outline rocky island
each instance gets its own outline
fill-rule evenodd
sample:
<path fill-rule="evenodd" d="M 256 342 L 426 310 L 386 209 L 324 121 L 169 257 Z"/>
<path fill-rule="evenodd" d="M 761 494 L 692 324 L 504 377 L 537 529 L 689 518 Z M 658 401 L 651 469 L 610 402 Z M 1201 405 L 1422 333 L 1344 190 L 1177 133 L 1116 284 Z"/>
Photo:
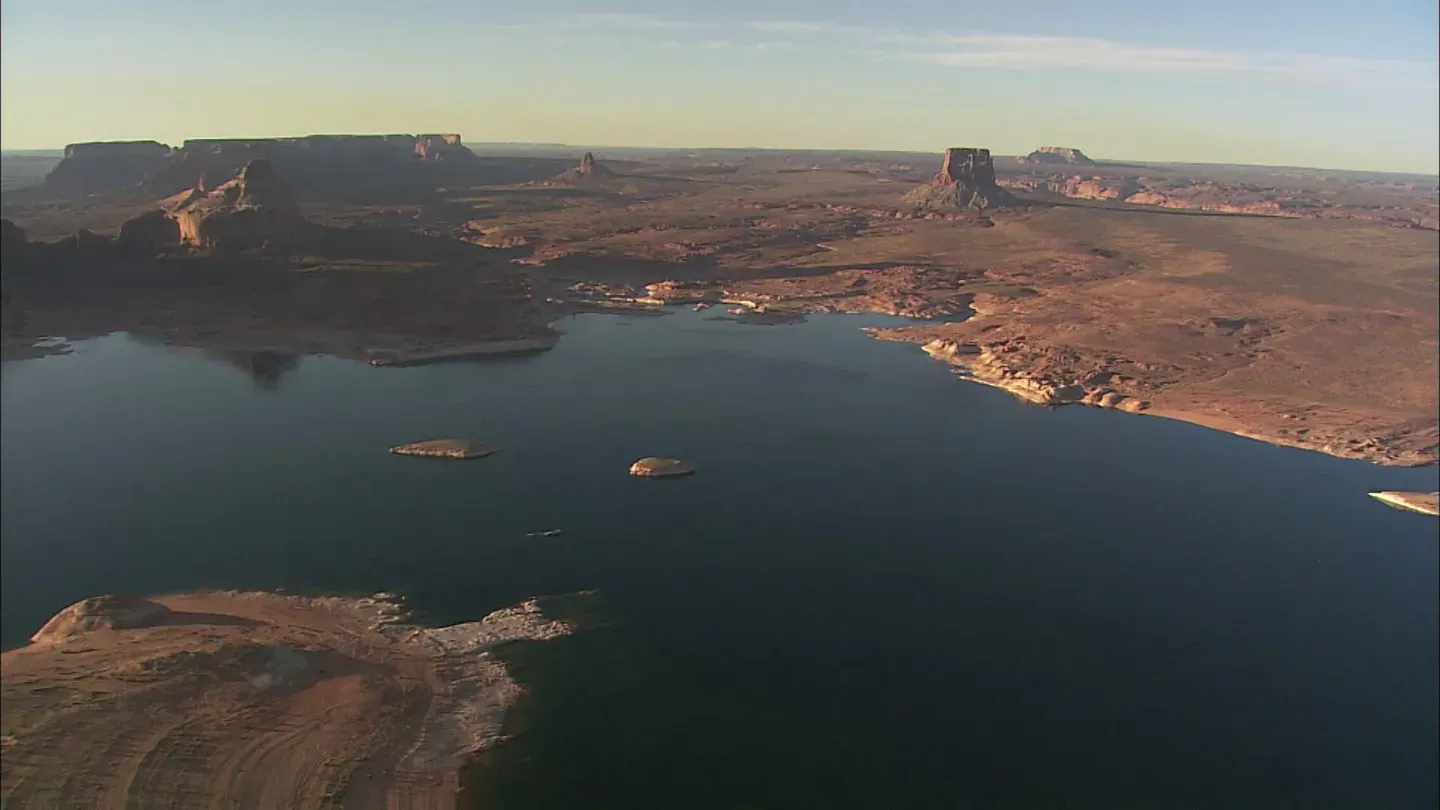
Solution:
<path fill-rule="evenodd" d="M 388 451 L 392 454 L 447 459 L 464 460 L 483 458 L 498 452 L 498 448 L 484 443 L 453 439 L 440 439 L 415 442 L 394 446 Z"/>
<path fill-rule="evenodd" d="M 647 457 L 638 460 L 632 464 L 629 471 L 632 476 L 643 477 L 673 477 L 689 475 L 695 473 L 695 467 L 693 463 L 678 459 L 657 457 Z"/>

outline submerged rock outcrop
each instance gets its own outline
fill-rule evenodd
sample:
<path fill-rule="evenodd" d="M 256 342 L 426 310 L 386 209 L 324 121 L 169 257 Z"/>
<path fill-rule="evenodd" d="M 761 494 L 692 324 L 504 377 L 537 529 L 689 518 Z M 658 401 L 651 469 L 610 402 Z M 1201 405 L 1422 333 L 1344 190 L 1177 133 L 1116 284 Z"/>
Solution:
<path fill-rule="evenodd" d="M 967 148 L 951 148 L 946 151 L 942 169 L 926 184 L 906 195 L 904 200 L 924 212 L 943 212 L 957 209 L 979 211 L 1016 202 L 1015 198 L 997 184 L 993 161 L 989 149 Z"/>

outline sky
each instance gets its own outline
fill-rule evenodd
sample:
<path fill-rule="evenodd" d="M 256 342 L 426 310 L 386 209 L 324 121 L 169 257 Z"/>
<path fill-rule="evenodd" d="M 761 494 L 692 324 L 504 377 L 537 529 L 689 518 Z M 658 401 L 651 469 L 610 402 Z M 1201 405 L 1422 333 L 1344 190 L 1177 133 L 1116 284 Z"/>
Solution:
<path fill-rule="evenodd" d="M 440 2 L 436 0 L 249 0 L 245 3 L 183 4 L 145 0 L 6 0 L 0 7 L 0 149 L 37 149 L 90 140 L 153 139 L 175 144 L 187 138 L 378 132 L 460 132 L 468 143 L 518 141 L 620 146 L 816 148 L 939 151 L 949 146 L 984 146 L 999 154 L 1023 153 L 1044 145 L 1070 146 L 1107 159 L 1265 164 L 1426 173 L 1440 173 L 1440 88 L 1436 0 L 1210 0 L 1204 3 L 1163 0 L 1009 0 L 1003 3 L 954 0 L 671 0 Z"/>

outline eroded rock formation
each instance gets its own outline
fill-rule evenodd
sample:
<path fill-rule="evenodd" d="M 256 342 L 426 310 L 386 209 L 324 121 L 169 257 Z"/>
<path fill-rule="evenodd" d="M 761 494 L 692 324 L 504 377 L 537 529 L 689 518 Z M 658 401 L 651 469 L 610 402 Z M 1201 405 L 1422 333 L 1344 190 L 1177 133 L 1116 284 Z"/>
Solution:
<path fill-rule="evenodd" d="M 30 638 L 35 643 L 60 642 L 92 631 L 128 629 L 151 626 L 162 623 L 170 614 L 169 609 L 160 603 L 142 598 L 105 595 L 85 599 L 66 608 L 52 618 Z"/>
<path fill-rule="evenodd" d="M 130 191 L 140 194 L 163 196 L 193 186 L 201 175 L 228 177 L 252 160 L 265 157 L 290 177 L 313 176 L 337 183 L 361 173 L 401 174 L 441 162 L 450 168 L 477 163 L 479 159 L 462 144 L 461 135 L 450 133 L 410 135 L 320 135 L 290 138 L 258 139 L 192 139 L 175 148 L 153 141 L 71 144 L 64 158 L 46 178 L 45 187 L 55 193 L 114 193 Z"/>
<path fill-rule="evenodd" d="M 250 161 L 235 178 L 207 191 L 200 186 L 166 201 L 162 205 L 178 227 L 181 243 L 192 247 L 225 251 L 276 247 L 297 242 L 307 227 L 290 185 L 280 178 L 268 160 L 261 158 Z"/>
<path fill-rule="evenodd" d="M 1094 161 L 1087 156 L 1079 149 L 1067 147 L 1046 146 L 1038 149 L 1017 159 L 1022 163 L 1042 164 L 1094 165 Z"/>
<path fill-rule="evenodd" d="M 586 152 L 577 166 L 559 175 L 555 179 L 561 182 L 577 183 L 615 176 L 615 172 L 609 168 L 597 162 L 592 152 Z"/>
<path fill-rule="evenodd" d="M 997 185 L 993 161 L 988 149 L 964 148 L 951 148 L 946 150 L 942 170 L 934 176 L 929 183 L 907 194 L 905 200 L 921 211 L 944 211 L 958 209 L 979 211 L 1016 202 L 1014 198 Z"/>
<path fill-rule="evenodd" d="M 172 160 L 172 148 L 156 141 L 129 141 L 125 142 L 97 142 L 72 144 L 66 147 L 64 159 L 46 176 L 45 185 L 56 191 L 88 193 L 96 189 L 139 189 L 148 177 L 161 170 Z"/>

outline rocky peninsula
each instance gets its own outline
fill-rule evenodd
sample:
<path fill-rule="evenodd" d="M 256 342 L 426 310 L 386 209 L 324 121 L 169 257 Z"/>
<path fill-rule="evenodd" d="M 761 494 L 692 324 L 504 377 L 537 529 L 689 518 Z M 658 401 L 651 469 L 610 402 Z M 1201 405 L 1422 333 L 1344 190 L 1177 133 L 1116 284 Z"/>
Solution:
<path fill-rule="evenodd" d="M 1380 491 L 1369 493 L 1374 498 L 1394 508 L 1434 516 L 1440 515 L 1440 492 L 1427 492 Z"/>
<path fill-rule="evenodd" d="M 95 597 L 66 608 L 34 635 L 31 645 L 3 653 L 3 779 L 11 806 L 126 808 L 134 786 L 143 784 L 147 802 L 187 806 L 455 808 L 460 769 L 473 754 L 500 742 L 503 716 L 523 691 L 494 653 L 501 645 L 548 640 L 574 632 L 574 626 L 547 617 L 536 599 L 494 612 L 480 620 L 441 628 L 410 624 L 403 606 L 387 593 L 364 598 L 306 597 L 257 592 L 208 592 L 156 597 Z"/>

